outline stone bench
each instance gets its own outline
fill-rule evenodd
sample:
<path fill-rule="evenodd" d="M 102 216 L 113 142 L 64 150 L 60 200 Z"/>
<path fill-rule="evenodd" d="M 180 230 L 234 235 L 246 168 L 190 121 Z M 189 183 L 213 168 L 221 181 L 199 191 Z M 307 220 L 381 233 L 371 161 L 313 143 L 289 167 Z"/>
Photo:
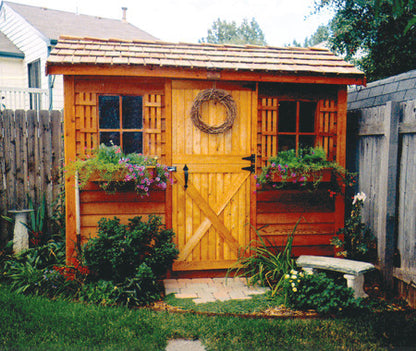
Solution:
<path fill-rule="evenodd" d="M 374 265 L 370 263 L 346 259 L 320 256 L 301 255 L 296 262 L 298 266 L 302 267 L 303 270 L 313 272 L 318 269 L 345 273 L 344 277 L 347 281 L 347 286 L 353 289 L 355 298 L 361 297 L 364 298 L 368 296 L 364 291 L 364 275 L 365 273 L 375 269 Z"/>

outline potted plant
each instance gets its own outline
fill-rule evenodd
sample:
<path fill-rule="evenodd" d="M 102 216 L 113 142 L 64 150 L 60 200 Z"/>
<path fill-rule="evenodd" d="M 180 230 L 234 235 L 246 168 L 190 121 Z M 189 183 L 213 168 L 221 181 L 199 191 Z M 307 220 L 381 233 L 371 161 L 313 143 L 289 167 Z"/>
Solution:
<path fill-rule="evenodd" d="M 346 170 L 335 162 L 327 161 L 325 151 L 321 148 L 318 147 L 314 148 L 301 148 L 297 150 L 292 149 L 279 152 L 276 156 L 269 158 L 267 166 L 263 167 L 261 173 L 257 178 L 257 186 L 259 187 L 265 184 L 269 184 L 274 188 L 280 189 L 291 187 L 295 184 L 302 187 L 309 185 L 312 189 L 316 189 L 320 183 L 333 183 L 337 185 L 339 180 L 345 181 L 348 176 Z M 334 193 L 340 189 L 332 189 L 331 192 Z"/>
<path fill-rule="evenodd" d="M 157 157 L 148 157 L 141 154 L 132 153 L 127 155 L 123 154 L 120 147 L 115 145 L 108 146 L 101 144 L 97 150 L 93 151 L 92 155 L 88 155 L 84 158 L 75 161 L 66 167 L 67 171 L 76 172 L 78 176 L 79 185 L 81 189 L 90 181 L 97 182 L 103 190 L 109 193 L 114 193 L 115 191 L 134 187 L 134 190 L 141 196 L 148 196 L 151 188 L 166 189 L 168 180 L 170 180 L 168 167 L 159 163 Z"/>

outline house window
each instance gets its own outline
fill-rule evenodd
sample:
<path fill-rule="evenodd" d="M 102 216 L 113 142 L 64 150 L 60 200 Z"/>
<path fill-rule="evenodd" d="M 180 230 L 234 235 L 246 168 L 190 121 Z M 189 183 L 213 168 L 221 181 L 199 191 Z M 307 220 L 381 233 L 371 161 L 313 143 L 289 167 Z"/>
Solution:
<path fill-rule="evenodd" d="M 99 132 L 100 144 L 111 145 L 111 143 L 120 146 L 125 154 L 132 153 L 143 153 L 143 96 L 126 96 L 112 95 L 110 96 L 99 96 Z"/>
<path fill-rule="evenodd" d="M 41 88 L 41 81 L 40 64 L 40 60 L 36 60 L 28 64 L 28 87 L 31 88 Z M 29 97 L 30 109 L 40 109 L 41 103 L 41 94 L 40 94 L 36 92 L 30 92 Z"/>
<path fill-rule="evenodd" d="M 307 147 L 314 147 L 316 142 L 316 111 L 317 103 L 308 101 L 288 101 L 280 100 L 278 103 L 278 107 L 277 140 L 278 151 L 281 151 L 291 149 L 297 149 Z"/>

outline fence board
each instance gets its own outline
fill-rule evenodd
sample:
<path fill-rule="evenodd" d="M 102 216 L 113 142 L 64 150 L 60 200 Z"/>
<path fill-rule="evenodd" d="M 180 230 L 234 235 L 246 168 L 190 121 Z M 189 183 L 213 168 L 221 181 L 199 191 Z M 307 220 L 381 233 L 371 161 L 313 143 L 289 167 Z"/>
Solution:
<path fill-rule="evenodd" d="M 401 134 L 401 152 L 399 184 L 398 225 L 398 231 L 397 246 L 400 253 L 401 260 L 400 264 L 402 270 L 415 272 L 416 266 L 416 181 L 416 128 L 411 129 L 409 126 L 416 126 L 416 101 L 412 101 L 403 104 L 403 115 L 402 122 L 399 130 Z"/>
<path fill-rule="evenodd" d="M 416 271 L 416 182 L 416 101 L 402 103 L 390 102 L 383 106 L 364 109 L 360 111 L 357 152 L 359 177 L 359 190 L 365 192 L 368 198 L 363 208 L 363 220 L 370 227 L 377 238 L 378 252 L 378 260 L 385 279 L 392 281 L 394 249 L 398 250 L 400 260 L 399 264 L 402 271 Z"/>
<path fill-rule="evenodd" d="M 20 209 L 28 207 L 27 196 L 29 194 L 36 207 L 41 203 L 43 194 L 47 197 L 48 215 L 52 215 L 51 205 L 61 192 L 59 172 L 63 162 L 62 114 L 58 111 L 39 111 L 7 110 L 1 112 L 0 117 L 0 215 L 7 215 L 8 210 L 15 208 Z M 0 242 L 10 239 L 10 233 L 7 233 L 5 222 L 0 220 Z"/>

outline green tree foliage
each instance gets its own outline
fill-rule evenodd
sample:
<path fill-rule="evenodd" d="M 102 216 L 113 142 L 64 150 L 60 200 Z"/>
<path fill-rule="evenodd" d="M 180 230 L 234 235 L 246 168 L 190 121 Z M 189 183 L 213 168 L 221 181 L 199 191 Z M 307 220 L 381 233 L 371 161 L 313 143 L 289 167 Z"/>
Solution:
<path fill-rule="evenodd" d="M 208 36 L 199 40 L 202 43 L 225 44 L 236 44 L 241 45 L 245 44 L 262 45 L 266 45 L 264 34 L 256 20 L 253 17 L 250 22 L 245 18 L 238 27 L 235 21 L 228 22 L 219 18 L 213 22 L 212 27 L 208 31 Z"/>
<path fill-rule="evenodd" d="M 325 25 L 320 25 L 317 29 L 314 34 L 311 35 L 311 37 L 306 37 L 303 46 L 306 47 L 311 47 L 321 43 L 328 40 L 330 33 L 329 27 Z"/>
<path fill-rule="evenodd" d="M 330 8 L 336 12 L 330 23 L 331 34 L 329 39 L 333 50 L 347 59 L 355 63 L 364 70 L 369 81 L 380 79 L 407 71 L 416 68 L 416 31 L 413 25 L 416 12 L 416 2 L 412 0 L 316 0 L 315 7 L 317 12 L 324 8 Z"/>
<path fill-rule="evenodd" d="M 330 35 L 330 29 L 328 25 L 320 25 L 315 32 L 315 33 L 310 36 L 305 38 L 303 44 L 302 44 L 295 39 L 290 44 L 286 44 L 283 46 L 289 47 L 287 46 L 294 47 L 311 47 L 321 43 L 328 40 Z"/>

